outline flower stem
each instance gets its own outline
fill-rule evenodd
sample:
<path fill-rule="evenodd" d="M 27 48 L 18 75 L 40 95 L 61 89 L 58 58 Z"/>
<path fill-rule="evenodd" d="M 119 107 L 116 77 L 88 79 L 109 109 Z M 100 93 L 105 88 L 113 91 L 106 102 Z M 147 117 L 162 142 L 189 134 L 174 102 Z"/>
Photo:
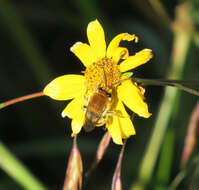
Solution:
<path fill-rule="evenodd" d="M 36 93 L 30 94 L 20 97 L 12 99 L 8 101 L 4 102 L 0 104 L 0 109 L 1 109 L 13 104 L 27 100 L 35 98 L 42 96 L 44 96 L 43 92 L 41 91 L 42 92 L 38 92 Z"/>
<path fill-rule="evenodd" d="M 119 156 L 117 163 L 116 168 L 114 172 L 112 183 L 111 190 L 122 190 L 122 185 L 121 176 L 120 178 L 121 174 L 121 167 L 123 158 L 124 150 L 126 145 L 126 141 L 128 140 L 125 140 L 121 150 Z"/>
<path fill-rule="evenodd" d="M 184 167 L 187 163 L 190 157 L 191 153 L 192 153 L 196 142 L 197 134 L 199 119 L 199 100 L 198 102 L 194 108 L 194 109 L 191 115 L 190 120 L 188 127 L 186 136 L 185 140 L 185 144 L 183 150 L 182 158 L 181 163 L 182 167 Z"/>
<path fill-rule="evenodd" d="M 199 96 L 199 91 L 189 88 L 184 86 L 183 84 L 192 85 L 198 85 L 199 87 L 199 80 L 176 80 L 160 79 L 148 79 L 136 78 L 131 79 L 135 82 L 140 83 L 144 85 L 162 86 L 169 86 L 178 88 L 189 93 L 194 95 Z"/>

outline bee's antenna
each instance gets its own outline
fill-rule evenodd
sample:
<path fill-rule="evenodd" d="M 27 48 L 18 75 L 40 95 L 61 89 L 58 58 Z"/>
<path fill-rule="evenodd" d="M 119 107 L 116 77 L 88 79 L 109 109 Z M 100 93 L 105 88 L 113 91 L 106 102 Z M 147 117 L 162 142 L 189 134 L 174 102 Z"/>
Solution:
<path fill-rule="evenodd" d="M 107 87 L 107 80 L 106 73 L 104 69 L 104 67 L 102 67 L 104 74 L 105 86 L 106 89 Z"/>
<path fill-rule="evenodd" d="M 131 79 L 130 77 L 123 79 L 116 82 L 112 84 L 112 86 L 117 85 L 115 84 L 121 83 L 126 80 Z"/>

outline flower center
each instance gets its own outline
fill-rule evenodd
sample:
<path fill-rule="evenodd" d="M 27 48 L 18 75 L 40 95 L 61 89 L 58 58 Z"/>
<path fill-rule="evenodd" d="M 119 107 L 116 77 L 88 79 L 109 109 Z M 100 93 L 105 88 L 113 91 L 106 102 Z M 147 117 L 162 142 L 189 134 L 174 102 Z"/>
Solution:
<path fill-rule="evenodd" d="M 120 76 L 121 74 L 119 69 L 117 63 L 113 62 L 113 60 L 109 58 L 103 58 L 98 61 L 93 63 L 89 66 L 86 68 L 85 72 L 86 84 L 87 90 L 91 92 L 95 92 L 98 88 L 101 88 L 107 91 L 107 92 L 111 91 L 115 83 L 116 83 L 120 80 Z"/>

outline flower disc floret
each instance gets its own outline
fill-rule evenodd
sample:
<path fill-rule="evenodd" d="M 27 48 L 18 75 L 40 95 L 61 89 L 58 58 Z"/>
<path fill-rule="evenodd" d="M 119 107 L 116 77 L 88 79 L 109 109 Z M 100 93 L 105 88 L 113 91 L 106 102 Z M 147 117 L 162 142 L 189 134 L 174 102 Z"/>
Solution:
<path fill-rule="evenodd" d="M 87 90 L 91 92 L 91 93 L 96 91 L 96 89 L 101 88 L 107 91 L 110 91 L 113 87 L 114 84 L 118 83 L 118 82 L 120 79 L 121 72 L 120 71 L 117 64 L 112 59 L 108 58 L 103 58 L 96 62 L 95 62 L 86 68 L 85 72 L 86 86 Z"/>

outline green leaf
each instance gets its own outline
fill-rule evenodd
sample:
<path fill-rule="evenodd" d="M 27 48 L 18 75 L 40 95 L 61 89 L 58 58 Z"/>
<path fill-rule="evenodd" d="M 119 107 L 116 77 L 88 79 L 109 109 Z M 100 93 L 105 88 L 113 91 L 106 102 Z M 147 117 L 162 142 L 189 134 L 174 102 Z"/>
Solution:
<path fill-rule="evenodd" d="M 122 76 L 126 76 L 130 78 L 133 74 L 133 72 L 126 72 L 122 74 Z"/>

